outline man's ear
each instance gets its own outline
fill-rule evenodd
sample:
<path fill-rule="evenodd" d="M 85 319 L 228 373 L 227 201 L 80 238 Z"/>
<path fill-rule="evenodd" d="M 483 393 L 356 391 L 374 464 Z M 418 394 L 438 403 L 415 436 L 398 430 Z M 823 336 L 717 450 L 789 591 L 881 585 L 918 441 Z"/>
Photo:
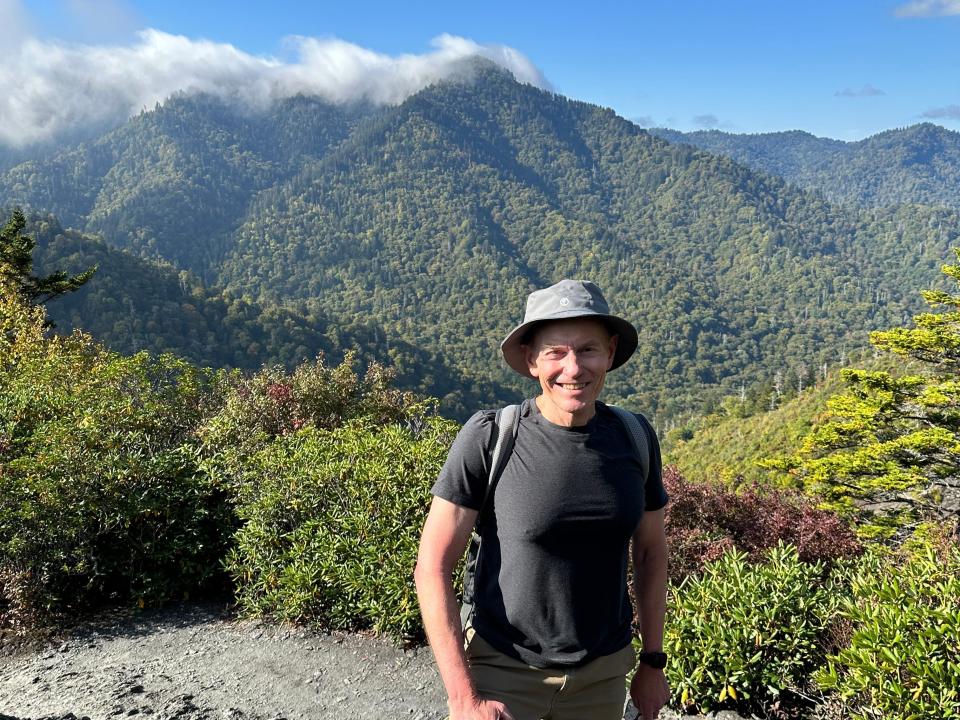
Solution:
<path fill-rule="evenodd" d="M 525 344 L 521 344 L 521 348 L 530 374 L 533 378 L 538 378 L 539 374 L 539 370 L 536 364 L 536 353 L 532 345 Z"/>
<path fill-rule="evenodd" d="M 612 335 L 609 342 L 608 351 L 609 352 L 607 370 L 610 370 L 613 364 L 617 346 L 619 339 L 619 335 Z"/>

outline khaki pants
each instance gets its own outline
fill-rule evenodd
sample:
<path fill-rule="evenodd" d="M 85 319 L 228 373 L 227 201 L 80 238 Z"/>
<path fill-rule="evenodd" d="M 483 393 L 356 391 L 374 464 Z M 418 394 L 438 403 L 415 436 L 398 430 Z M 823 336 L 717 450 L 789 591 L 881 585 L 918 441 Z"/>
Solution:
<path fill-rule="evenodd" d="M 636 659 L 632 644 L 613 654 L 601 657 L 583 666 L 572 668 L 536 668 L 498 652 L 468 627 L 465 634 L 465 648 L 473 679 L 482 697 L 503 702 L 517 720 L 622 720 L 626 697 L 626 676 L 635 668 Z"/>

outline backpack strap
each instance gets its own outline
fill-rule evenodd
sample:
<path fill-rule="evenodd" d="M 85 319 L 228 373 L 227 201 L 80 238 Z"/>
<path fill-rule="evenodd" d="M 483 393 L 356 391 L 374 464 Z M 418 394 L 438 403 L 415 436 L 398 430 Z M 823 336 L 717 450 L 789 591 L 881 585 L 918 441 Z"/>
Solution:
<path fill-rule="evenodd" d="M 492 498 L 494 489 L 511 454 L 518 431 L 522 406 L 513 404 L 497 410 L 494 421 L 497 434 L 492 450 L 488 449 L 488 453 L 491 457 L 484 499 L 475 524 L 468 548 L 463 577 L 463 600 L 461 608 L 461 623 L 464 629 L 473 613 L 474 585 L 481 554 L 481 539 L 478 531 Z"/>
<path fill-rule="evenodd" d="M 636 415 L 631 412 L 617 406 L 608 405 L 609 409 L 613 411 L 626 428 L 643 471 L 643 475 L 645 482 L 649 475 L 651 462 L 650 457 L 650 445 L 646 429 Z"/>
<path fill-rule="evenodd" d="M 497 437 L 491 455 L 490 469 L 481 513 L 485 510 L 489 502 L 496 484 L 512 451 L 518 431 L 521 406 L 513 404 L 498 410 L 495 417 L 495 426 L 497 430 Z"/>

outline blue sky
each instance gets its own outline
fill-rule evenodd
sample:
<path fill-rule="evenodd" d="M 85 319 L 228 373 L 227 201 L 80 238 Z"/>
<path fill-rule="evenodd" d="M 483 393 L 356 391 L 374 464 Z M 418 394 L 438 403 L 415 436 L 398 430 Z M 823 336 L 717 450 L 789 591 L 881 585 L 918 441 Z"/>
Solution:
<path fill-rule="evenodd" d="M 431 40 L 446 33 L 489 46 L 506 46 L 522 53 L 560 94 L 611 107 L 621 115 L 640 122 L 689 130 L 712 127 L 733 132 L 761 132 L 794 129 L 849 140 L 928 120 L 960 131 L 960 0 L 808 2 L 745 1 L 715 2 L 500 2 L 468 3 L 413 2 L 272 2 L 144 0 L 0 0 L 0 14 L 17 17 L 21 32 L 43 41 L 114 47 L 135 42 L 136 32 L 147 28 L 232 46 L 246 54 L 288 61 L 294 51 L 285 37 L 302 36 L 327 40 L 335 38 L 385 56 L 422 55 L 432 51 Z"/>

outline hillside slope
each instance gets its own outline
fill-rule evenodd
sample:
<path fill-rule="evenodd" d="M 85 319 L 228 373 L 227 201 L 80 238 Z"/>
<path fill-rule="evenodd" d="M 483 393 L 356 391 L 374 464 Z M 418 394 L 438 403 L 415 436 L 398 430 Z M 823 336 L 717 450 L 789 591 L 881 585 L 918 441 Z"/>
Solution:
<path fill-rule="evenodd" d="M 802 131 L 754 134 L 733 134 L 713 130 L 685 133 L 661 128 L 649 129 L 651 133 L 671 142 L 689 144 L 711 152 L 729 157 L 752 168 L 780 177 L 803 188 L 818 191 L 831 200 L 853 205 L 875 206 L 914 203 L 960 208 L 960 134 L 930 123 L 886 131 L 857 142 L 847 142 L 817 137 Z"/>

